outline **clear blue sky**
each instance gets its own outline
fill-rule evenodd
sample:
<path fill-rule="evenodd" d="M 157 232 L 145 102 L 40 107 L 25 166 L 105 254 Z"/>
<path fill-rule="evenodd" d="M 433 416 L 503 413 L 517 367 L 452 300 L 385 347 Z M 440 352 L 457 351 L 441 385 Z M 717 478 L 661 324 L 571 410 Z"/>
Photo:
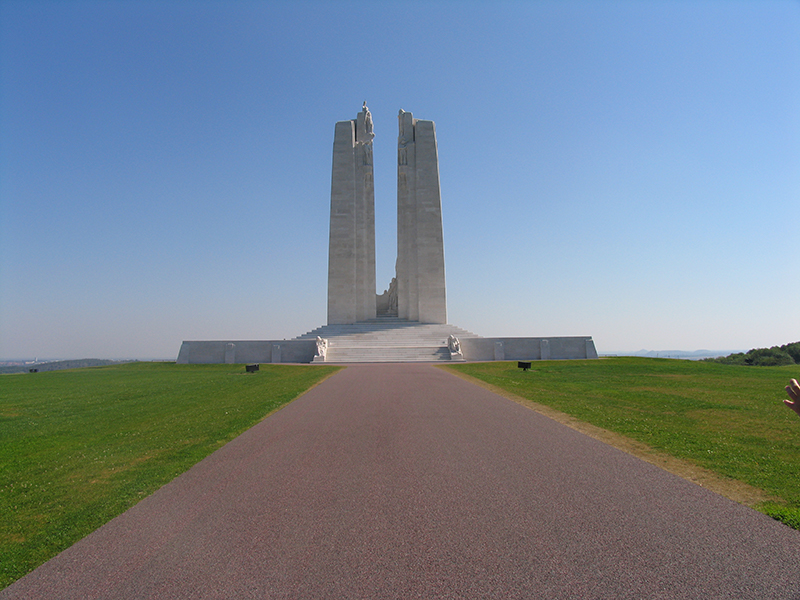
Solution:
<path fill-rule="evenodd" d="M 288 339 L 325 323 L 331 154 L 335 121 L 353 119 L 366 99 L 375 123 L 377 278 L 381 292 L 392 278 L 396 253 L 396 115 L 400 108 L 436 123 L 439 146 L 449 321 L 484 336 L 592 335 L 601 354 L 648 349 L 743 349 L 800 341 L 800 3 L 794 1 L 380 2 L 0 1 L 0 359 L 23 357 L 175 358 L 184 339 Z"/>

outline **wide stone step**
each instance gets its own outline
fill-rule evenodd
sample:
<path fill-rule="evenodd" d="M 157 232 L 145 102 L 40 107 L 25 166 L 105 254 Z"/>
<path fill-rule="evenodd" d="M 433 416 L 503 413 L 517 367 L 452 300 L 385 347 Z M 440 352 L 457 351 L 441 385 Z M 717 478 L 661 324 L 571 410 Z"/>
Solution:
<path fill-rule="evenodd" d="M 395 338 L 434 339 L 440 338 L 444 341 L 451 334 L 460 337 L 480 337 L 473 333 L 455 326 L 447 324 L 430 324 L 413 322 L 405 320 L 388 318 L 383 318 L 347 325 L 330 325 L 319 327 L 294 339 L 314 339 L 318 336 L 328 339 L 356 336 L 364 336 L 379 337 L 389 339 Z"/>
<path fill-rule="evenodd" d="M 351 363 L 374 362 L 430 362 L 451 361 L 449 350 L 445 347 L 398 347 L 394 348 L 384 347 L 341 347 L 337 348 L 329 348 L 325 363 Z"/>
<path fill-rule="evenodd" d="M 325 363 L 380 362 L 436 362 L 452 360 L 447 344 L 448 336 L 453 335 L 466 338 L 478 336 L 458 327 L 447 324 L 418 323 L 396 318 L 381 318 L 347 325 L 330 325 L 319 327 L 295 339 L 314 339 L 318 336 L 328 340 L 328 349 Z M 314 362 L 322 362 L 318 357 Z"/>
<path fill-rule="evenodd" d="M 393 338 L 395 337 L 365 336 L 342 336 L 340 337 L 328 337 L 329 344 L 334 345 L 362 344 L 371 345 L 393 344 L 396 345 L 408 345 L 412 346 L 417 345 L 423 346 L 430 345 L 446 345 L 447 337 L 438 336 L 420 337 L 418 336 Z"/>

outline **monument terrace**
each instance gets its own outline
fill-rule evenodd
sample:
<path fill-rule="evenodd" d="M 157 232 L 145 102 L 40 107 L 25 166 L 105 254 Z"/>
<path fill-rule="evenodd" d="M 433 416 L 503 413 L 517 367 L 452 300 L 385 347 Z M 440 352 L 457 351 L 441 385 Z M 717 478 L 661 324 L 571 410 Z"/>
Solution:
<path fill-rule="evenodd" d="M 530 360 L 598 358 L 591 336 L 543 338 L 523 337 L 486 338 L 447 323 L 443 228 L 435 122 L 413 118 L 412 113 L 399 110 L 397 152 L 397 255 L 395 276 L 380 296 L 376 292 L 373 144 L 375 136 L 371 114 L 365 103 L 356 118 L 335 124 L 331 186 L 327 324 L 288 341 L 183 341 L 177 363 L 319 363 Z"/>

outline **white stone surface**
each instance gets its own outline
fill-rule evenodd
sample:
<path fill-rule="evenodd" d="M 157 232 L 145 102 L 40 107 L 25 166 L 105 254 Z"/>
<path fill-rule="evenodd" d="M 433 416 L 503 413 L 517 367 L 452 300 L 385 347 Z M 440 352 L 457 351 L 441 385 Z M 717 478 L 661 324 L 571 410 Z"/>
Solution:
<path fill-rule="evenodd" d="M 592 337 L 586 336 L 535 338 L 510 337 L 498 338 L 485 338 L 476 336 L 467 338 L 460 337 L 461 346 L 464 357 L 467 361 L 520 360 L 596 359 L 598 355 Z M 546 339 L 550 354 L 546 357 L 542 356 L 542 343 Z"/>
<path fill-rule="evenodd" d="M 503 341 L 494 341 L 494 360 L 501 361 L 505 360 L 505 350 Z"/>
<path fill-rule="evenodd" d="M 423 324 L 397 319 L 377 319 L 373 322 L 363 322 L 351 325 L 323 326 L 292 340 L 276 341 L 183 341 L 177 360 L 178 364 L 224 364 L 229 344 L 235 343 L 236 363 L 270 363 L 275 359 L 288 363 L 326 362 L 314 357 L 317 351 L 316 336 L 329 340 L 327 362 L 376 362 L 381 361 L 404 362 L 423 360 L 453 360 L 447 344 L 447 337 L 452 334 L 458 337 L 464 361 L 491 361 L 497 359 L 495 352 L 498 342 L 502 348 L 502 360 L 542 360 L 541 350 L 543 338 L 483 338 L 455 326 L 443 324 Z M 593 340 L 590 336 L 547 338 L 551 360 L 576 359 L 596 359 L 598 355 Z M 281 348 L 273 355 L 273 347 Z"/>
<path fill-rule="evenodd" d="M 397 318 L 380 317 L 373 320 L 344 325 L 327 325 L 306 333 L 292 341 L 300 341 L 321 338 L 329 340 L 325 362 L 336 363 L 371 362 L 419 362 L 463 360 L 461 355 L 453 355 L 449 347 L 450 338 L 462 340 L 476 334 L 448 324 L 425 324 Z M 316 358 L 313 362 L 323 362 Z"/>
<path fill-rule="evenodd" d="M 274 358 L 280 358 L 280 362 L 295 363 L 311 363 L 315 354 L 316 346 L 313 339 L 287 341 L 265 340 L 241 340 L 231 341 L 227 340 L 207 341 L 183 341 L 177 360 L 177 364 L 223 364 L 228 362 L 228 353 L 230 345 L 235 345 L 235 353 L 234 364 L 257 363 L 273 363 L 273 346 L 280 346 L 280 351 Z"/>
<path fill-rule="evenodd" d="M 412 114 L 401 110 L 399 116 L 398 159 L 398 245 L 396 291 L 380 296 L 381 313 L 424 323 L 447 323 L 442 222 L 437 143 L 434 122 L 413 119 Z M 372 146 L 374 135 L 371 116 L 365 102 L 356 120 L 337 122 L 335 129 L 332 172 L 328 294 L 328 324 L 350 324 L 376 318 L 378 298 L 375 288 L 375 239 L 373 155 Z"/>
<path fill-rule="evenodd" d="M 365 103 L 356 120 L 336 122 L 333 150 L 329 252 L 328 303 L 328 324 L 347 324 L 375 317 L 376 293 L 375 266 L 374 183 L 372 159 L 372 141 L 374 137 L 371 115 Z"/>
<path fill-rule="evenodd" d="M 412 113 L 401 110 L 398 116 L 399 125 L 398 146 L 398 242 L 397 275 L 398 317 L 425 323 L 447 323 L 442 220 L 437 143 L 434 122 L 414 119 Z"/>

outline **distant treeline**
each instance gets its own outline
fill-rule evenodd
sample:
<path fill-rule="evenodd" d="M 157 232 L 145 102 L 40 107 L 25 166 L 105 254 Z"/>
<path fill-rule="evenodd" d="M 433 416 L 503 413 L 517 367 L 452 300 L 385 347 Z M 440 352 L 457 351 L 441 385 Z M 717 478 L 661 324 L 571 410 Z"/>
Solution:
<path fill-rule="evenodd" d="M 736 353 L 723 357 L 702 359 L 706 361 L 725 364 L 757 366 L 780 366 L 785 365 L 800 364 L 800 342 L 795 342 L 789 344 L 767 348 L 752 349 L 745 353 Z"/>
<path fill-rule="evenodd" d="M 126 361 L 120 361 L 97 359 L 81 359 L 77 360 L 69 360 L 23 365 L 4 366 L 0 367 L 0 374 L 5 374 L 31 372 L 41 372 L 68 369 L 73 369 L 91 367 L 104 366 Z"/>

